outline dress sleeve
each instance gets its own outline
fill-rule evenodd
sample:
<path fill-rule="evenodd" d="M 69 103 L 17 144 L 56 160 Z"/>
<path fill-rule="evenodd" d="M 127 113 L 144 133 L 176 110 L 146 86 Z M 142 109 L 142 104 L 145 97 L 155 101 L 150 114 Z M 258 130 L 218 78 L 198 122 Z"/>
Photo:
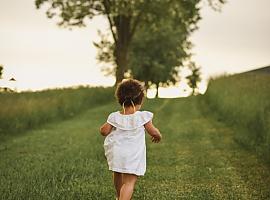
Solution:
<path fill-rule="evenodd" d="M 115 114 L 114 113 L 110 113 L 107 119 L 107 123 L 112 124 L 110 125 L 115 126 Z"/>
<path fill-rule="evenodd" d="M 153 119 L 153 113 L 148 111 L 142 111 L 142 114 L 143 124 L 145 124 Z"/>

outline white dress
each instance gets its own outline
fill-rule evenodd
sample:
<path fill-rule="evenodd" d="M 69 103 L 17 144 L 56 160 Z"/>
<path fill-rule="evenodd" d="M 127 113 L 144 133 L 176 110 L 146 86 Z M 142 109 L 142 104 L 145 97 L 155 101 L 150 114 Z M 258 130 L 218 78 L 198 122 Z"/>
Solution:
<path fill-rule="evenodd" d="M 108 117 L 107 122 L 114 127 L 110 134 L 105 138 L 104 143 L 105 156 L 106 156 L 108 164 L 110 170 L 117 172 L 134 174 L 140 176 L 144 176 L 146 169 L 146 152 L 145 135 L 145 131 L 144 124 L 152 120 L 153 116 L 153 113 L 146 111 L 136 111 L 135 113 L 127 115 L 123 115 L 119 111 L 111 113 Z"/>

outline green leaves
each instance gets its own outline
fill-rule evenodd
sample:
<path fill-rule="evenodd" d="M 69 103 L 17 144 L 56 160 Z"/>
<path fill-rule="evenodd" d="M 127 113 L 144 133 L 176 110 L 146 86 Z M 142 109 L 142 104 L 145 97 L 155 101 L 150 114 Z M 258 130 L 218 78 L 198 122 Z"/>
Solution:
<path fill-rule="evenodd" d="M 199 15 L 197 6 L 197 2 L 173 1 L 167 2 L 162 0 L 159 4 L 155 4 L 151 13 L 153 15 L 147 14 L 144 23 L 141 23 L 139 27 L 140 31 L 135 36 L 132 42 L 130 54 L 130 68 L 131 68 L 135 78 L 141 79 L 148 83 L 158 85 L 160 84 L 165 85 L 174 84 L 179 80 L 178 73 L 178 68 L 183 65 L 183 61 L 189 58 L 189 50 L 191 46 L 188 37 L 191 32 L 195 30 L 197 20 Z"/>
<path fill-rule="evenodd" d="M 159 81 L 163 83 L 176 82 L 176 67 L 181 66 L 183 61 L 190 55 L 188 51 L 191 47 L 190 43 L 188 40 L 189 35 L 198 28 L 197 23 L 201 18 L 199 12 L 201 8 L 198 4 L 203 0 L 107 0 L 35 0 L 35 4 L 38 10 L 43 5 L 47 7 L 46 15 L 50 18 L 56 18 L 60 20 L 56 23 L 61 26 L 70 28 L 76 26 L 81 27 L 86 26 L 85 19 L 91 19 L 95 16 L 100 15 L 104 15 L 107 19 L 109 23 L 110 33 L 114 41 L 112 42 L 103 36 L 107 33 L 103 33 L 100 44 L 95 43 L 95 46 L 99 48 L 98 59 L 103 62 L 113 64 L 117 82 L 121 81 L 124 77 L 125 72 L 132 71 L 136 77 L 140 77 L 137 72 L 141 70 L 140 74 L 147 74 L 148 71 L 150 77 L 158 77 L 154 74 L 159 70 L 163 77 Z M 208 4 L 214 9 L 218 11 L 225 0 L 208 0 Z M 150 70 L 145 69 L 140 66 L 155 68 Z M 139 70 L 134 68 L 141 67 Z M 143 54 L 139 53 L 139 49 Z"/>
<path fill-rule="evenodd" d="M 43 6 L 48 6 L 48 8 L 46 12 L 47 17 L 49 18 L 53 18 L 55 17 L 61 20 L 56 23 L 60 26 L 68 27 L 77 26 L 82 27 L 80 26 L 85 26 L 85 24 L 84 20 L 87 18 L 93 19 L 92 18 L 97 15 L 104 14 L 104 10 L 101 1 L 97 0 L 90 0 L 92 1 L 86 0 L 36 0 L 35 3 L 37 9 L 40 9 L 42 5 Z"/>

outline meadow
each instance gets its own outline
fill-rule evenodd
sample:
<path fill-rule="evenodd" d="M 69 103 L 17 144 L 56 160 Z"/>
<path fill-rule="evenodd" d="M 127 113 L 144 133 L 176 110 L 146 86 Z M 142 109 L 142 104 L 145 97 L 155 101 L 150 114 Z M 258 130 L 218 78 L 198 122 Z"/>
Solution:
<path fill-rule="evenodd" d="M 181 99 L 162 99 L 148 100 L 143 108 L 155 113 L 154 122 L 160 129 L 163 135 L 163 141 L 159 144 L 151 143 L 147 135 L 147 172 L 145 176 L 139 178 L 134 195 L 134 199 L 159 199 L 163 200 L 174 199 L 270 199 L 270 172 L 269 167 L 262 163 L 256 155 L 244 149 L 232 140 L 235 132 L 223 123 L 202 114 L 198 108 L 197 98 L 190 97 Z M 94 199 L 101 200 L 114 199 L 114 190 L 111 179 L 112 175 L 108 168 L 104 155 L 103 144 L 104 137 L 99 134 L 99 127 L 106 119 L 109 113 L 118 108 L 116 103 L 110 103 L 86 111 L 70 119 L 60 122 L 53 122 L 45 125 L 38 129 L 31 130 L 0 143 L 0 192 L 2 200 L 15 199 Z"/>
<path fill-rule="evenodd" d="M 230 76 L 225 76 L 210 80 L 207 91 L 203 98 L 205 103 L 202 107 L 207 107 L 210 113 L 216 115 L 217 119 L 235 128 L 236 132 L 234 137 L 237 142 L 249 149 L 256 151 L 259 156 L 261 156 L 268 161 L 270 161 L 270 75 L 266 73 L 254 72 L 247 73 L 237 74 Z"/>
<path fill-rule="evenodd" d="M 32 129 L 52 121 L 59 120 L 63 120 L 72 117 L 86 109 L 93 108 L 98 105 L 102 105 L 108 101 L 112 101 L 113 97 L 113 92 L 112 88 L 101 88 L 103 87 L 90 88 L 81 86 L 77 88 L 70 88 L 46 90 L 38 92 L 5 93 L 0 93 L 0 103 L 1 107 L 0 112 L 0 135 L 2 139 L 8 134 L 18 134 L 26 130 Z"/>
<path fill-rule="evenodd" d="M 270 199 L 270 168 L 269 163 L 265 162 L 266 151 L 262 151 L 267 139 L 267 126 L 262 119 L 269 120 L 268 115 L 258 119 L 256 117 L 269 108 L 267 99 L 268 79 L 261 76 L 241 77 L 236 75 L 212 80 L 205 95 L 194 96 L 186 98 L 166 99 L 146 99 L 142 109 L 152 111 L 154 115 L 154 123 L 160 130 L 163 135 L 163 140 L 160 144 L 151 143 L 150 137 L 146 134 L 147 146 L 147 171 L 144 177 L 139 177 L 134 194 L 133 199 L 158 200 L 178 199 L 193 200 L 204 200 L 235 199 L 251 200 Z M 106 120 L 109 113 L 122 108 L 113 99 L 113 88 L 80 88 L 78 89 L 53 90 L 36 93 L 10 94 L 0 95 L 1 107 L 4 101 L 5 105 L 0 111 L 2 133 L 0 143 L 0 199 L 6 200 L 21 199 L 80 199 L 103 200 L 114 199 L 114 190 L 112 180 L 112 175 L 108 168 L 104 153 L 103 145 L 104 137 L 100 135 L 99 128 Z M 258 133 L 250 130 L 261 130 Z M 36 119 L 40 123 L 33 123 Z M 258 148 L 261 153 L 258 157 Z"/>

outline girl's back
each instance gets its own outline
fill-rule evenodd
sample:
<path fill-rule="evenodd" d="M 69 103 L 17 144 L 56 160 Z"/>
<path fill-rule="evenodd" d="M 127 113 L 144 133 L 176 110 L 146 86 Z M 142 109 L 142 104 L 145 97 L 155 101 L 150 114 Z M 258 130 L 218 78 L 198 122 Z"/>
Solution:
<path fill-rule="evenodd" d="M 145 135 L 145 131 L 144 124 L 152 120 L 153 114 L 147 111 L 136 111 L 135 113 L 128 115 L 124 115 L 117 111 L 110 114 L 108 118 L 107 123 L 111 124 L 114 127 L 110 134 L 105 138 L 104 143 L 105 156 L 106 156 L 110 170 L 123 173 L 128 173 L 135 174 L 139 176 L 144 175 L 146 168 L 146 156 Z"/>

